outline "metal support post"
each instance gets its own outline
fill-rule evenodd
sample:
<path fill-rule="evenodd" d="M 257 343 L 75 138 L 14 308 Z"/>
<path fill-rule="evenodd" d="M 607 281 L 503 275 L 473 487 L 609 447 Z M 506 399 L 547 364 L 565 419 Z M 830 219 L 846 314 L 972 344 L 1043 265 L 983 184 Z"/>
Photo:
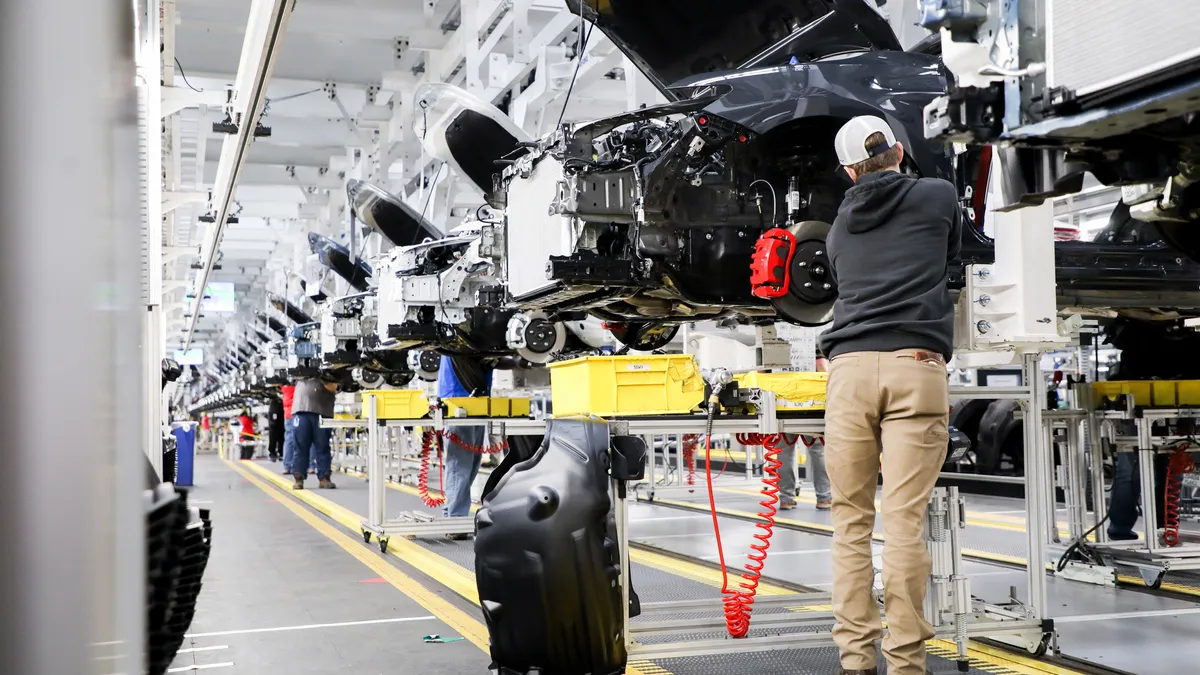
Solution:
<path fill-rule="evenodd" d="M 1083 451 L 1081 430 L 1082 420 L 1068 420 L 1066 432 L 1066 450 L 1061 454 L 1065 470 L 1065 482 L 1064 489 L 1067 500 L 1069 532 L 1072 541 L 1081 537 L 1088 528 L 1086 516 L 1087 507 L 1086 498 L 1086 481 L 1085 476 L 1086 458 Z"/>
<path fill-rule="evenodd" d="M 1158 534 L 1158 516 L 1155 496 L 1154 473 L 1155 452 L 1151 432 L 1151 421 L 1139 415 L 1135 420 L 1138 442 L 1137 454 L 1139 462 L 1139 476 L 1141 483 L 1141 506 L 1147 549 L 1152 555 L 1160 550 Z"/>
<path fill-rule="evenodd" d="M 369 476 L 368 485 L 369 500 L 368 515 L 368 524 L 372 527 L 377 528 L 381 526 L 385 515 L 386 488 L 384 474 L 384 457 L 380 439 L 381 431 L 377 414 L 377 397 L 370 397 L 366 404 L 367 410 L 367 419 Z"/>
<path fill-rule="evenodd" d="M 1090 452 L 1088 454 L 1092 491 L 1091 505 L 1093 516 L 1092 526 L 1097 526 L 1095 534 L 1097 543 L 1103 543 L 1108 541 L 1107 529 L 1098 525 L 1107 518 L 1107 504 L 1104 497 L 1105 491 L 1105 485 L 1103 472 L 1104 450 L 1106 443 L 1102 440 L 1100 430 L 1100 422 L 1089 405 L 1086 430 Z"/>
<path fill-rule="evenodd" d="M 623 482 L 616 479 L 610 479 L 610 488 L 614 503 L 614 517 L 617 533 L 619 552 L 621 561 L 618 579 L 621 588 L 622 604 L 622 637 L 628 649 L 632 642 L 630 627 L 629 605 L 630 571 L 627 502 Z"/>
<path fill-rule="evenodd" d="M 1038 457 L 1043 466 L 1042 475 L 1045 481 L 1045 489 L 1041 494 L 1041 501 L 1043 512 L 1046 516 L 1044 523 L 1045 529 L 1046 543 L 1059 542 L 1060 538 L 1057 523 L 1056 475 L 1054 463 L 1054 433 L 1053 424 L 1046 422 L 1044 415 L 1041 423 L 1042 445 L 1043 451 Z"/>
<path fill-rule="evenodd" d="M 656 465 L 657 459 L 652 437 L 648 436 L 643 436 L 643 441 L 647 444 L 649 467 L 649 480 L 648 495 L 650 500 L 653 501 L 655 495 L 656 485 Z"/>
<path fill-rule="evenodd" d="M 951 573 L 950 582 L 951 586 L 954 635 L 959 660 L 963 662 L 967 661 L 968 637 L 968 621 L 972 608 L 972 598 L 969 579 L 963 569 L 961 550 L 961 532 L 965 525 L 965 501 L 959 496 L 958 487 L 949 487 L 948 492 L 948 527 L 951 558 Z"/>
<path fill-rule="evenodd" d="M 1043 502 L 1051 491 L 1042 455 L 1049 450 L 1041 447 L 1043 411 L 1046 403 L 1046 393 L 1042 383 L 1039 352 L 1023 354 L 1023 368 L 1024 382 L 1029 391 L 1024 423 L 1026 482 L 1026 506 L 1028 553 L 1027 573 L 1029 585 L 1028 605 L 1036 619 L 1044 618 L 1046 607 L 1046 580 L 1045 576 L 1046 546 L 1046 526 Z"/>

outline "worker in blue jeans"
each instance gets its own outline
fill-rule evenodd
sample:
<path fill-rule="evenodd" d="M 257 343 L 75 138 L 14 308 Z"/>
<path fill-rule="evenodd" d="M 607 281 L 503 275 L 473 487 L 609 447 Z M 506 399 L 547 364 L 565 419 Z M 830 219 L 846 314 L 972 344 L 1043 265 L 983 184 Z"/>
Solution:
<path fill-rule="evenodd" d="M 476 425 L 470 426 L 449 424 L 446 430 L 444 446 L 446 475 L 444 515 L 450 517 L 470 516 L 471 488 L 478 474 L 482 459 L 482 451 L 486 444 L 485 427 Z M 471 357 L 443 355 L 438 375 L 438 398 L 485 397 L 490 395 L 493 371 L 479 360 Z M 464 539 L 468 535 L 448 535 L 454 539 Z"/>
<path fill-rule="evenodd" d="M 802 435 L 798 437 L 784 433 L 779 458 L 785 468 L 781 473 L 780 488 L 780 510 L 788 510 L 796 507 L 796 492 L 795 454 L 797 441 L 802 442 L 806 449 L 806 478 L 813 483 L 816 499 L 816 510 L 830 510 L 832 503 L 832 491 L 825 460 L 825 445 L 823 437 Z M 826 372 L 827 360 L 818 345 L 815 355 L 815 372 Z"/>
<path fill-rule="evenodd" d="M 320 488 L 325 489 L 337 488 L 331 481 L 332 458 L 331 453 L 331 429 L 321 427 L 321 418 L 333 418 L 337 384 L 324 382 L 316 377 L 297 382 L 293 402 L 292 419 L 294 446 L 294 454 L 291 468 L 294 482 L 293 489 L 302 490 L 304 486 L 311 455 L 315 457 Z"/>

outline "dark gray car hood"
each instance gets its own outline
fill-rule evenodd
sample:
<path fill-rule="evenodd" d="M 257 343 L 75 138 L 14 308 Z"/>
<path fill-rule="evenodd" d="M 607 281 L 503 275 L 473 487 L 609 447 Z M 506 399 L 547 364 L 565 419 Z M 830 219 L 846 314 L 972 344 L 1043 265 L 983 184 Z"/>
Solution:
<path fill-rule="evenodd" d="M 686 77 L 718 71 L 810 61 L 834 54 L 860 50 L 899 50 L 903 49 L 886 20 L 867 4 L 873 0 L 564 0 L 569 9 L 578 15 L 582 1 L 584 15 L 606 34 L 668 98 L 679 98 L 668 86 Z"/>

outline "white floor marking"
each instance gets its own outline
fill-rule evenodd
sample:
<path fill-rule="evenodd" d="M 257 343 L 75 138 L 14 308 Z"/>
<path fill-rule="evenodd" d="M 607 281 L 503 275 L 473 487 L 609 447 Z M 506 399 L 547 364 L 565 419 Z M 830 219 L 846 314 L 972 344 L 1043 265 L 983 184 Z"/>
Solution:
<path fill-rule="evenodd" d="M 1116 613 L 1057 617 L 1053 618 L 1056 623 L 1071 623 L 1114 620 L 1162 617 L 1167 616 L 1179 616 L 1200 613 L 1200 608 L 1181 608 L 1175 609 L 1136 611 L 1121 613 Z"/>
<path fill-rule="evenodd" d="M 190 638 L 211 637 L 274 632 L 278 632 L 337 627 L 345 627 L 367 625 L 435 620 L 437 618 L 429 614 L 429 616 L 383 619 L 347 622 L 303 625 L 267 628 L 236 630 L 189 634 L 184 637 Z"/>
<path fill-rule="evenodd" d="M 637 540 L 644 539 L 655 539 L 691 538 L 704 537 L 706 533 L 691 533 L 689 534 L 676 534 L 654 535 L 631 535 L 631 539 Z"/>
<path fill-rule="evenodd" d="M 171 668 L 165 671 L 169 673 L 184 672 L 189 672 L 219 668 L 233 667 L 236 664 L 233 662 L 225 662 L 221 663 L 198 665 L 193 665 Z"/>
<path fill-rule="evenodd" d="M 653 522 L 670 521 L 710 518 L 712 517 L 709 515 L 690 515 L 686 516 L 671 516 L 661 517 L 641 518 L 631 519 L 631 523 Z"/>
<path fill-rule="evenodd" d="M 176 653 L 186 653 L 221 650 L 228 649 L 228 645 L 223 645 L 219 646 L 196 647 L 185 649 L 181 649 Z"/>

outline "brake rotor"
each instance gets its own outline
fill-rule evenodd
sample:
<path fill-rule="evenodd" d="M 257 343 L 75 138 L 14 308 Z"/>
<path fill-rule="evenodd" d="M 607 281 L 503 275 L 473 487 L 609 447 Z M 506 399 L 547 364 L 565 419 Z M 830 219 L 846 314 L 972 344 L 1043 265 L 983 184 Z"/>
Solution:
<path fill-rule="evenodd" d="M 541 310 L 514 315 L 509 321 L 506 333 L 506 342 L 509 348 L 514 349 L 519 356 L 533 363 L 547 363 L 565 347 L 567 330 L 563 323 L 553 321 Z"/>
<path fill-rule="evenodd" d="M 423 381 L 432 382 L 437 380 L 441 364 L 441 356 L 434 349 L 426 349 L 409 353 L 409 365 L 411 370 L 414 371 L 418 378 Z"/>
<path fill-rule="evenodd" d="M 772 300 L 772 304 L 781 317 L 788 322 L 804 326 L 820 326 L 830 322 L 833 317 L 833 306 L 837 296 L 837 288 L 834 280 L 826 243 L 830 225 L 822 221 L 802 221 L 788 228 L 797 240 L 795 253 L 790 268 L 790 282 L 787 295 Z"/>

